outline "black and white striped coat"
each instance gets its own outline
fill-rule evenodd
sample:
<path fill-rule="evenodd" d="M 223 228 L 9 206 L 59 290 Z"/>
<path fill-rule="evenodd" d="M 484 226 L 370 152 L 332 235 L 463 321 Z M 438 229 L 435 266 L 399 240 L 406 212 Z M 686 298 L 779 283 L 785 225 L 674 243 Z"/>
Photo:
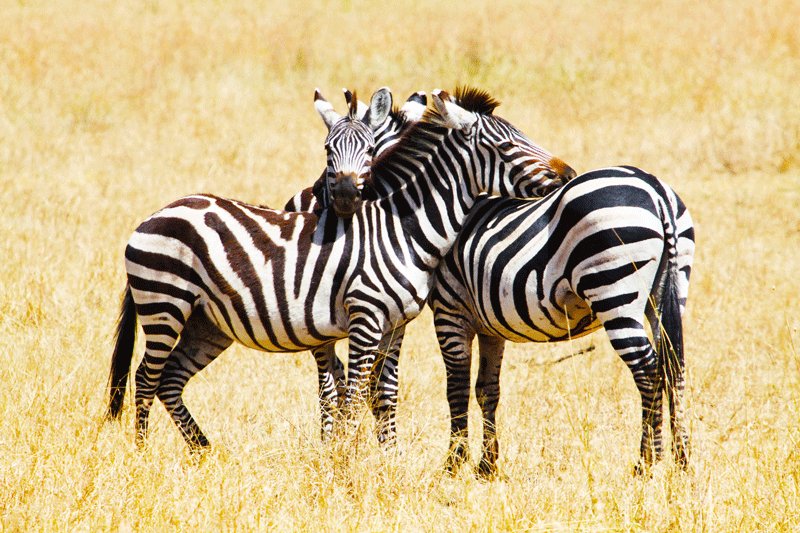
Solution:
<path fill-rule="evenodd" d="M 395 419 L 398 385 L 398 362 L 399 352 L 405 333 L 405 325 L 401 325 L 384 337 L 377 351 L 370 384 L 370 403 L 376 422 L 377 437 L 380 443 L 392 444 L 397 436 Z M 375 157 L 379 156 L 398 141 L 407 128 L 422 119 L 427 106 L 426 92 L 419 91 L 410 95 L 398 110 L 393 109 L 383 124 L 375 130 Z M 333 391 L 320 390 L 320 398 L 338 396 L 340 403 L 344 397 L 344 366 L 335 354 L 333 342 L 311 350 L 318 364 L 321 387 L 337 388 Z M 296 193 L 286 204 L 283 210 L 314 212 L 328 205 L 328 173 L 324 172 L 314 185 Z M 322 116 L 332 124 L 340 117 L 331 114 L 332 106 L 317 92 L 315 105 Z M 347 106 L 355 105 L 358 117 L 363 117 L 367 111 L 349 90 L 344 90 Z M 365 199 L 378 199 L 380 189 L 372 181 L 361 190 Z M 329 365 L 332 369 L 334 379 L 332 383 L 326 381 Z M 324 413 L 323 427 L 331 422 Z"/>
<path fill-rule="evenodd" d="M 327 142 L 329 174 L 337 179 L 331 203 L 354 209 L 351 219 L 336 218 L 329 208 L 317 213 L 292 213 L 267 209 L 209 195 L 195 195 L 173 202 L 144 221 L 131 236 L 125 253 L 129 284 L 123 304 L 110 376 L 109 413 L 118 417 L 131 360 L 137 316 L 146 336 L 145 355 L 136 372 L 136 422 L 138 443 L 146 438 L 148 415 L 155 395 L 160 398 L 191 447 L 208 446 L 208 440 L 181 401 L 185 383 L 235 341 L 264 351 L 295 351 L 315 348 L 348 335 L 350 342 L 347 388 L 347 405 L 363 395 L 382 337 L 417 315 L 428 296 L 439 261 L 449 251 L 475 198 L 483 192 L 524 196 L 558 186 L 575 173 L 561 161 L 533 144 L 509 123 L 491 114 L 495 100 L 474 90 L 463 98 L 474 107 L 456 105 L 444 92 L 433 95 L 438 111 L 410 129 L 394 147 L 372 165 L 373 129 L 351 114 L 331 124 Z M 358 203 L 350 193 L 365 169 L 395 191 L 380 200 Z M 367 122 L 374 127 L 379 121 L 374 115 Z M 323 405 L 334 403 L 334 398 L 322 398 Z"/>
<path fill-rule="evenodd" d="M 554 342 L 578 337 L 604 327 L 615 350 L 631 370 L 642 399 L 642 431 L 640 471 L 661 456 L 662 393 L 669 397 L 675 459 L 685 466 L 688 453 L 688 437 L 683 417 L 684 364 L 682 322 L 694 249 L 694 229 L 688 210 L 671 188 L 658 179 L 634 167 L 610 167 L 583 174 L 540 201 L 485 197 L 476 202 L 453 248 L 440 265 L 429 301 L 434 313 L 435 328 L 447 370 L 447 391 L 451 414 L 451 443 L 450 468 L 455 468 L 466 459 L 467 413 L 470 390 L 471 344 L 476 334 L 479 340 L 480 362 L 475 393 L 484 415 L 484 445 L 479 474 L 493 475 L 499 451 L 495 428 L 495 413 L 500 393 L 499 378 L 505 340 L 520 342 Z M 648 320 L 655 337 L 652 344 L 644 329 Z"/>

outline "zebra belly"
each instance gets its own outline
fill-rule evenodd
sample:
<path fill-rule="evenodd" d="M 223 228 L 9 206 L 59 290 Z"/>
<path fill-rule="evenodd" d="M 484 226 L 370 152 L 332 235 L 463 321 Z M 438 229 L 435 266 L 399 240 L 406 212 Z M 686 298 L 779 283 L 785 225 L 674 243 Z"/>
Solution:
<path fill-rule="evenodd" d="M 245 318 L 225 316 L 221 309 L 213 303 L 207 303 L 203 308 L 203 312 L 220 330 L 231 338 L 248 347 L 268 352 L 287 352 L 309 350 L 333 340 L 347 337 L 346 318 L 343 313 L 337 313 L 338 321 L 331 321 L 324 317 L 319 317 L 311 321 L 313 328 L 309 327 L 309 323 L 301 309 L 295 312 L 290 308 L 282 312 L 277 310 L 264 317 L 257 313 L 248 314 Z"/>

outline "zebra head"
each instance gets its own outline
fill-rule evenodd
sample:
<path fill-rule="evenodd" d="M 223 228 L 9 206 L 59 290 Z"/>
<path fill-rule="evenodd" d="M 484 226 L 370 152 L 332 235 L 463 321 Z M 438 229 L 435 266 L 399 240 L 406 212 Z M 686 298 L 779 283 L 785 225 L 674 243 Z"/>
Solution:
<path fill-rule="evenodd" d="M 432 97 L 436 112 L 428 115 L 430 120 L 448 128 L 456 130 L 463 137 L 462 141 L 475 153 L 477 165 L 481 170 L 478 174 L 478 188 L 484 192 L 524 198 L 542 196 L 561 186 L 576 176 L 576 172 L 562 160 L 535 144 L 518 129 L 507 121 L 491 114 L 499 102 L 483 91 L 470 88 L 458 88 L 454 98 L 442 90 L 433 91 Z"/>
<path fill-rule="evenodd" d="M 355 94 L 351 95 L 348 114 L 341 117 L 317 90 L 315 94 L 315 107 L 329 130 L 325 143 L 327 155 L 326 184 L 327 197 L 338 217 L 349 217 L 358 209 L 362 201 L 362 192 L 365 182 L 369 178 L 371 165 L 376 146 L 375 135 L 385 124 L 390 115 L 392 104 L 392 96 L 390 90 L 385 87 L 375 92 L 366 111 L 360 114 L 358 100 Z"/>
<path fill-rule="evenodd" d="M 391 113 L 390 118 L 386 120 L 373 131 L 376 143 L 374 157 L 378 156 L 385 150 L 398 142 L 404 128 L 421 120 L 427 108 L 427 99 L 425 91 L 418 91 L 411 94 L 399 110 L 399 114 Z M 369 108 L 360 101 L 356 102 L 358 115 L 362 120 Z M 353 100 L 353 92 L 343 89 L 346 102 L 348 109 Z"/>

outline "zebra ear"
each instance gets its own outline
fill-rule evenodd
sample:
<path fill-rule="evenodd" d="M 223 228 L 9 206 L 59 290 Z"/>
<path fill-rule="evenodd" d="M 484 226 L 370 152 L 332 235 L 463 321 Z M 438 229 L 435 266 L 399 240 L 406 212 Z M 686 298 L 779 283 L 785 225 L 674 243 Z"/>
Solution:
<path fill-rule="evenodd" d="M 443 125 L 449 128 L 456 129 L 463 131 L 468 131 L 477 120 L 476 114 L 464 109 L 454 102 L 448 93 L 443 90 L 436 90 L 432 92 L 433 102 L 437 112 L 441 117 Z"/>
<path fill-rule="evenodd" d="M 369 108 L 361 101 L 357 99 L 357 107 L 356 114 L 357 118 L 363 120 L 364 117 Z M 348 109 L 349 109 L 352 101 L 354 97 L 354 93 L 350 91 L 347 88 L 342 88 Z"/>
<path fill-rule="evenodd" d="M 327 128 L 330 132 L 331 127 L 342 117 L 333 108 L 333 106 L 323 97 L 318 88 L 315 91 L 315 99 L 314 104 L 315 108 L 321 117 Z"/>
<path fill-rule="evenodd" d="M 375 92 L 372 97 L 369 108 L 363 119 L 365 123 L 369 125 L 373 131 L 377 130 L 386 120 L 391 112 L 392 104 L 392 95 L 389 87 L 382 87 Z"/>
<path fill-rule="evenodd" d="M 405 115 L 406 119 L 415 122 L 421 120 L 423 115 L 427 108 L 427 99 L 425 91 L 418 91 L 420 92 L 413 93 L 402 106 L 401 110 Z"/>

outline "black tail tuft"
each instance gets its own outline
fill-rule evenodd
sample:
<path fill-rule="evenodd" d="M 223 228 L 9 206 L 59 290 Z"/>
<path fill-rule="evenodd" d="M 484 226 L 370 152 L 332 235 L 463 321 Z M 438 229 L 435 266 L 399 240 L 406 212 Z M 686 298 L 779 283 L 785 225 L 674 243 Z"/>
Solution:
<path fill-rule="evenodd" d="M 108 383 L 109 399 L 108 411 L 106 415 L 107 419 L 119 419 L 121 412 L 135 344 L 137 320 L 135 305 L 133 300 L 130 286 L 128 284 L 123 298 L 119 320 L 117 325 L 116 340 L 114 351 L 112 357 Z"/>

